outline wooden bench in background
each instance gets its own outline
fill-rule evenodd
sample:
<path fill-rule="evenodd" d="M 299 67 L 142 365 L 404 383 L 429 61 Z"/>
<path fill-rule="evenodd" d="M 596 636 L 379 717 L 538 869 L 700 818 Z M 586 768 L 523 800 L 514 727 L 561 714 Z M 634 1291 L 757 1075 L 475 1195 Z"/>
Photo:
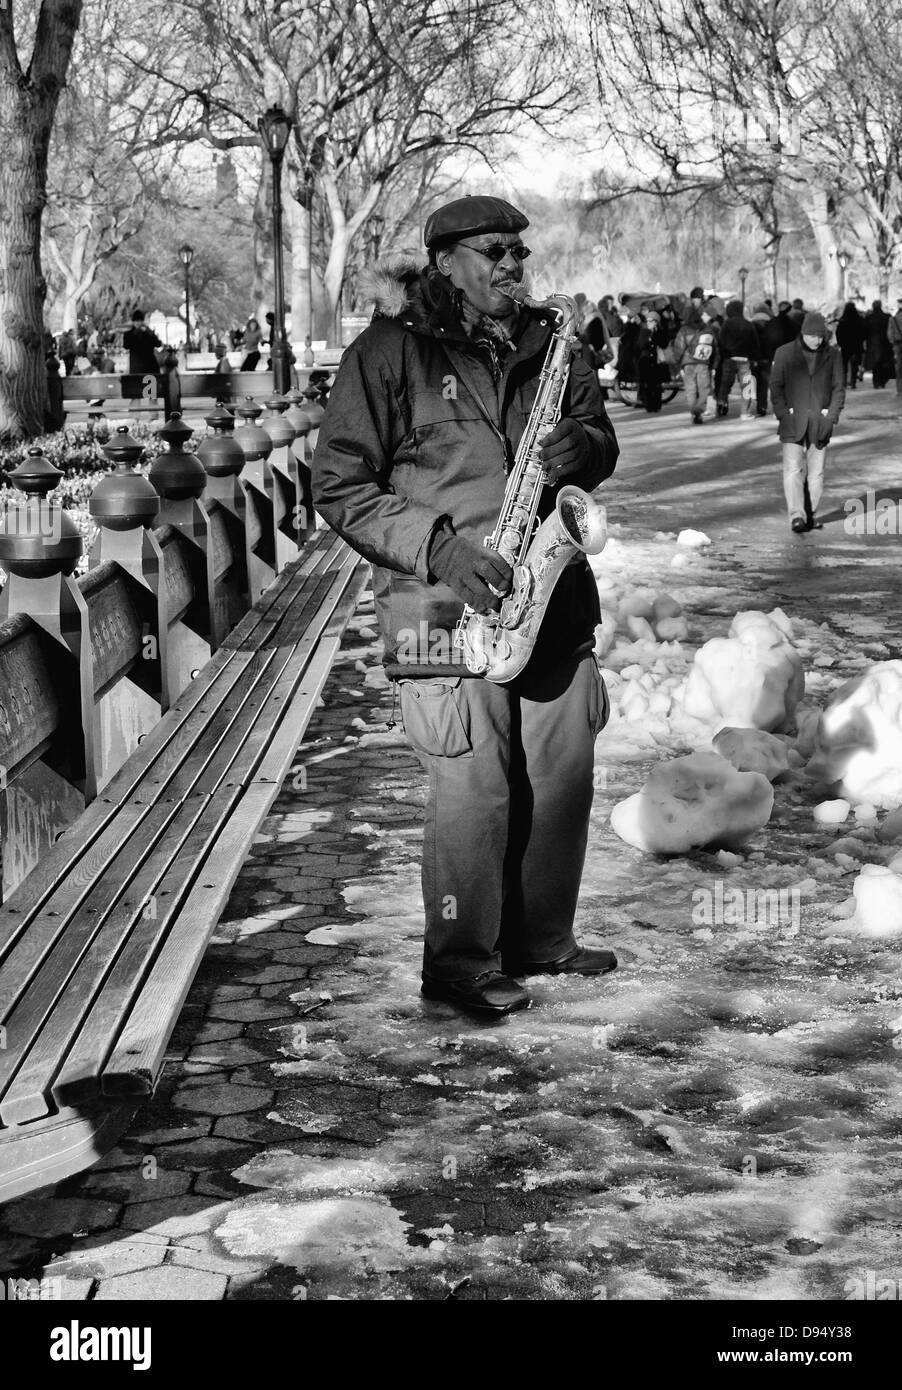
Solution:
<path fill-rule="evenodd" d="M 107 491 L 94 513 L 103 522 L 89 572 L 76 581 L 63 558 L 28 572 L 20 537 L 0 543 L 0 563 L 11 572 L 0 598 L 0 805 L 39 770 L 71 787 L 81 806 L 55 838 L 50 833 L 31 872 L 18 878 L 0 911 L 0 1201 L 52 1183 L 89 1165 L 111 1146 L 156 1083 L 177 1014 L 248 849 L 293 759 L 364 581 L 366 567 L 332 533 L 307 519 L 291 541 L 286 524 L 304 491 L 303 466 L 285 443 L 260 456 L 260 430 L 247 432 L 231 474 L 222 471 L 223 453 L 204 470 L 182 447 L 184 429 L 175 419 L 154 488 L 128 464 L 141 450 L 122 430 L 118 469 L 97 486 Z M 45 555 L 73 555 L 81 540 L 46 499 L 57 478 L 37 450 L 13 481 L 32 494 L 29 515 L 34 538 L 52 537 Z M 139 740 L 112 762 L 100 731 L 100 706 L 130 691 L 159 706 Z"/>
<path fill-rule="evenodd" d="M 178 411 L 195 421 L 210 411 L 218 400 L 233 406 L 249 398 L 262 403 L 274 395 L 271 372 L 180 372 L 176 367 L 158 375 L 81 375 L 56 378 L 62 393 L 62 408 L 67 423 L 109 417 L 163 419 Z M 292 386 L 303 393 L 308 388 L 311 372 L 332 374 L 331 368 L 313 367 L 292 370 Z"/>
<path fill-rule="evenodd" d="M 305 554 L 285 571 L 92 804 L 0 910 L 0 1014 L 6 1034 L 0 1056 L 0 1201 L 56 1181 L 92 1163 L 124 1131 L 141 1099 L 152 1094 L 183 1001 L 242 863 L 295 755 L 363 583 L 363 566 L 331 532 L 321 530 Z"/>

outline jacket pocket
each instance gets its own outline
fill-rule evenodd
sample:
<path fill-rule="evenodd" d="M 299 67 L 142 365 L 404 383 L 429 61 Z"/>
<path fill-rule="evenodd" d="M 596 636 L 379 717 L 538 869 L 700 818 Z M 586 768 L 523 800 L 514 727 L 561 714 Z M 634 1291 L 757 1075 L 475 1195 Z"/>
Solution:
<path fill-rule="evenodd" d="M 400 707 L 405 733 L 415 751 L 423 755 L 452 758 L 473 756 L 468 705 L 461 677 L 449 677 L 439 680 L 400 680 Z"/>
<path fill-rule="evenodd" d="M 605 682 L 595 656 L 590 658 L 592 668 L 589 698 L 589 719 L 593 740 L 603 730 L 610 718 L 610 701 Z"/>

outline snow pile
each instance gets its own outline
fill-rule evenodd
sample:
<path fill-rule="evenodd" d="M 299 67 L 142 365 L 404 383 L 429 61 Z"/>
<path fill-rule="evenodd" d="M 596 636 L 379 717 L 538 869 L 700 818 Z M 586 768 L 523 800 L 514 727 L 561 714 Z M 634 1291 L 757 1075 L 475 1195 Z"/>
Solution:
<path fill-rule="evenodd" d="M 813 756 L 806 769 L 809 775 L 830 786 L 835 786 L 842 796 L 855 804 L 865 802 L 877 807 L 894 808 L 902 806 L 902 660 L 891 660 L 873 665 L 860 675 L 845 683 L 830 699 L 819 720 Z"/>
<path fill-rule="evenodd" d="M 614 592 L 602 590 L 600 596 L 601 606 L 601 621 L 596 627 L 595 653 L 600 657 L 606 656 L 616 642 L 618 635 L 628 642 L 646 642 L 683 641 L 688 635 L 688 627 L 680 604 L 669 595 L 662 593 L 656 595 L 650 590 L 635 591 L 618 600 Z"/>
<path fill-rule="evenodd" d="M 653 770 L 641 791 L 616 805 L 611 814 L 611 825 L 620 838 L 637 848 L 658 853 L 679 854 L 707 844 L 739 845 L 769 821 L 775 795 L 768 779 L 758 772 L 740 772 L 716 752 L 698 752 L 664 762 Z"/>
<path fill-rule="evenodd" d="M 873 937 L 902 935 L 902 877 L 891 868 L 879 864 L 869 863 L 863 866 L 853 886 L 853 892 L 855 901 L 854 928 L 860 935 Z"/>
<path fill-rule="evenodd" d="M 776 609 L 769 614 L 753 610 L 736 613 L 726 639 L 714 638 L 698 650 L 686 684 L 683 705 L 686 715 L 701 721 L 772 731 L 789 723 L 804 689 L 804 674 L 801 658 L 793 643 L 792 623 L 782 610 Z"/>
<path fill-rule="evenodd" d="M 851 809 L 850 803 L 846 800 L 841 798 L 840 799 L 828 800 L 820 803 L 814 807 L 813 816 L 816 822 L 820 824 L 843 824 L 848 817 Z"/>
<path fill-rule="evenodd" d="M 757 729 L 726 727 L 719 732 L 712 741 L 714 749 L 729 761 L 736 770 L 742 772 L 754 771 L 762 774 L 772 782 L 795 766 L 800 766 L 803 760 L 783 741 L 774 735 Z"/>

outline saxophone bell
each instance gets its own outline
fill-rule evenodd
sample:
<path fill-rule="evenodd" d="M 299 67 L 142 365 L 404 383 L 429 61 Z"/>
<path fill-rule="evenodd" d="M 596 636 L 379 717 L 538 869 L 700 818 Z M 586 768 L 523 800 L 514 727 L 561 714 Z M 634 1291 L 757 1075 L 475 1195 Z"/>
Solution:
<path fill-rule="evenodd" d="M 556 501 L 557 514 L 564 532 L 573 545 L 586 554 L 597 555 L 603 550 L 607 540 L 606 509 L 589 494 L 577 487 L 572 485 L 561 488 Z"/>

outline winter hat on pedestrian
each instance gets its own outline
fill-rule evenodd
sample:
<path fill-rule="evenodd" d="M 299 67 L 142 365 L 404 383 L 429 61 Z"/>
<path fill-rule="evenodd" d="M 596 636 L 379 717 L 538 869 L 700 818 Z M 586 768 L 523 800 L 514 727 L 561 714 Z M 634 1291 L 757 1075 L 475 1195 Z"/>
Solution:
<path fill-rule="evenodd" d="M 730 318 L 735 317 L 743 317 L 743 306 L 741 300 L 737 299 L 731 299 L 726 306 L 726 317 Z"/>
<path fill-rule="evenodd" d="M 813 312 L 807 312 L 802 322 L 801 329 L 802 336 L 814 336 L 827 337 L 827 326 L 823 315 Z"/>
<path fill-rule="evenodd" d="M 713 319 L 723 314 L 724 308 L 723 301 L 718 297 L 712 296 L 703 303 L 701 307 L 701 312 L 706 314 Z"/>
<path fill-rule="evenodd" d="M 764 315 L 768 317 L 772 316 L 772 311 L 766 302 L 762 302 L 754 306 L 753 314 L 758 315 Z"/>
<path fill-rule="evenodd" d="M 690 299 L 696 299 L 694 298 L 704 299 L 704 291 L 702 286 L 695 286 L 690 291 Z"/>

